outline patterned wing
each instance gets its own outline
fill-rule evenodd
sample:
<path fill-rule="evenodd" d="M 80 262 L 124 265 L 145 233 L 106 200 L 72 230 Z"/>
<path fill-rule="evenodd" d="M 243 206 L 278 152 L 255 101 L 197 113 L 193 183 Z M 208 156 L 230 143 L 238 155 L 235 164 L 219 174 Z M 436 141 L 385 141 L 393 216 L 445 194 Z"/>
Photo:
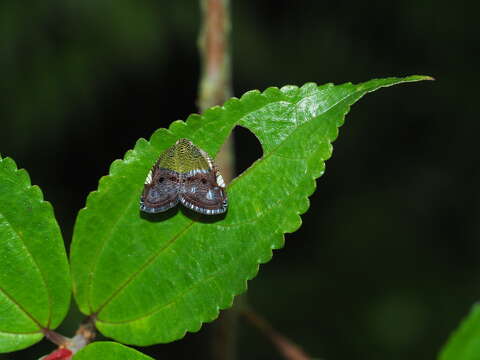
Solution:
<path fill-rule="evenodd" d="M 203 214 L 212 215 L 224 213 L 227 209 L 227 198 L 223 179 L 208 154 L 187 139 L 180 139 L 162 154 L 147 177 L 140 203 L 140 209 L 145 212 L 152 213 L 163 212 L 175 206 L 179 201 L 188 208 Z"/>
<path fill-rule="evenodd" d="M 140 210 L 149 213 L 154 213 L 163 212 L 177 205 L 179 198 L 178 199 L 180 181 L 179 174 L 172 170 L 161 168 L 155 165 L 148 175 L 145 183 L 143 192 L 140 203 Z"/>
<path fill-rule="evenodd" d="M 183 176 L 179 194 L 180 202 L 186 207 L 197 212 L 208 215 L 214 215 L 226 212 L 228 204 L 226 193 L 224 189 L 224 184 L 221 176 L 214 168 L 206 171 L 193 171 Z"/>

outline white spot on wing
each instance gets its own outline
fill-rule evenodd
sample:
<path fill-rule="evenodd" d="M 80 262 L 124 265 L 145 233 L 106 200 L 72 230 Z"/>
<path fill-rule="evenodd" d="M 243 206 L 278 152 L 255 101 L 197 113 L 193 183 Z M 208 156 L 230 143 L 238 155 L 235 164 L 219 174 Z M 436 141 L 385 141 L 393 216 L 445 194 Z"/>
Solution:
<path fill-rule="evenodd" d="M 154 169 L 150 170 L 145 180 L 145 183 L 146 185 L 151 184 L 152 180 L 152 176 L 153 170 Z"/>
<path fill-rule="evenodd" d="M 211 189 L 209 190 L 208 191 L 206 195 L 206 197 L 208 200 L 212 200 L 214 197 L 213 191 Z"/>
<path fill-rule="evenodd" d="M 214 168 L 213 167 L 213 163 L 210 157 L 207 155 L 206 158 L 210 169 Z"/>
<path fill-rule="evenodd" d="M 223 188 L 225 187 L 225 184 L 223 178 L 219 172 L 217 172 L 216 176 L 216 180 L 218 185 Z"/>

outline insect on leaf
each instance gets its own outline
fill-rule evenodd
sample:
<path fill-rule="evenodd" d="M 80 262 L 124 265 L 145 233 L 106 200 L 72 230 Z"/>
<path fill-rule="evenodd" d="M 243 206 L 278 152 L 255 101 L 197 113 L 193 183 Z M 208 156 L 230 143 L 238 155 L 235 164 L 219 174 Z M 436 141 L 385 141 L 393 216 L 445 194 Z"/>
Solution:
<path fill-rule="evenodd" d="M 183 336 L 186 332 L 199 330 L 203 322 L 214 320 L 220 310 L 231 306 L 234 296 L 246 290 L 246 282 L 256 275 L 260 264 L 272 258 L 272 250 L 283 246 L 285 233 L 294 232 L 301 224 L 300 214 L 308 210 L 308 198 L 315 190 L 315 179 L 324 173 L 324 161 L 332 155 L 332 145 L 351 105 L 367 93 L 386 86 L 429 79 L 420 75 L 404 78 L 378 79 L 359 84 L 327 85 L 306 84 L 301 87 L 289 86 L 245 93 L 240 99 L 231 99 L 222 106 L 209 109 L 202 115 L 191 115 L 186 122 L 176 120 L 169 128 L 156 131 L 149 141 L 140 138 L 133 150 L 128 151 L 124 159 L 113 162 L 109 175 L 101 179 L 98 190 L 89 195 L 85 209 L 80 211 L 75 228 L 71 254 L 75 298 L 83 314 L 96 314 L 96 325 L 103 334 L 129 344 L 144 345 L 173 341 Z M 228 210 L 223 216 L 195 215 L 179 206 L 167 214 L 143 214 L 138 207 L 146 176 L 160 156 L 180 139 L 185 138 L 214 157 L 235 125 L 250 129 L 260 141 L 264 155 L 227 186 Z M 181 163 L 162 167 L 179 172 L 191 171 L 192 165 Z"/>

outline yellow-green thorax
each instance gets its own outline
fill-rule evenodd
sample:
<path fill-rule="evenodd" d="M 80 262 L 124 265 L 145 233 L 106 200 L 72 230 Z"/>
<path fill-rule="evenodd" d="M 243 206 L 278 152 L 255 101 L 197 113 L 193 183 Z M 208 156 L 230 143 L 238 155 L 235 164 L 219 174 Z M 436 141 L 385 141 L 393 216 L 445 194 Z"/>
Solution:
<path fill-rule="evenodd" d="M 212 168 L 212 162 L 207 153 L 196 146 L 191 141 L 183 138 L 178 140 L 175 144 L 166 150 L 160 157 L 157 164 L 158 167 L 175 171 L 178 173 L 187 173 L 194 170 L 208 170 Z"/>

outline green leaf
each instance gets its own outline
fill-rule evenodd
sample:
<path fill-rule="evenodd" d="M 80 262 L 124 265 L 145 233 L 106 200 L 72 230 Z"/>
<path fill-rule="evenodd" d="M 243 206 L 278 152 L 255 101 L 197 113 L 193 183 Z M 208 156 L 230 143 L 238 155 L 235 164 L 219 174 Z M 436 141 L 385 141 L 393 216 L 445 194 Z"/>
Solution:
<path fill-rule="evenodd" d="M 442 350 L 439 356 L 439 360 L 476 360 L 480 359 L 480 304 L 475 304 L 467 318 L 463 320 L 463 321 L 459 328 L 452 334 L 444 348 Z"/>
<path fill-rule="evenodd" d="M 188 331 L 198 331 L 202 323 L 216 318 L 220 309 L 231 306 L 233 297 L 246 290 L 246 282 L 257 274 L 259 264 L 269 261 L 273 250 L 283 246 L 285 233 L 296 231 L 301 224 L 301 216 L 309 207 L 308 197 L 315 189 L 315 179 L 324 172 L 324 161 L 330 157 L 332 149 L 331 143 L 337 136 L 338 129 L 351 105 L 368 92 L 399 83 L 429 79 L 421 76 L 373 80 L 362 84 L 324 85 L 307 84 L 300 88 L 293 86 L 248 92 L 239 99 L 231 99 L 222 107 L 214 107 L 201 115 L 191 115 L 186 122 L 178 121 L 172 123 L 169 129 L 158 129 L 149 141 L 140 138 L 133 150 L 127 152 L 124 160 L 115 160 L 108 175 L 100 180 L 99 189 L 88 196 L 86 207 L 78 214 L 71 251 L 71 261 L 75 296 L 82 313 L 95 314 L 97 327 L 105 335 L 126 343 L 144 345 L 172 341 L 181 337 Z M 139 213 L 139 200 L 146 175 L 160 154 L 180 138 L 187 138 L 214 157 L 234 127 L 239 125 L 250 129 L 260 140 L 264 155 L 228 186 L 229 210 L 224 218 L 208 218 L 180 209 L 172 215 L 145 216 Z"/>
<path fill-rule="evenodd" d="M 73 356 L 73 360 L 111 360 L 125 359 L 132 360 L 150 360 L 154 358 L 145 355 L 138 351 L 128 347 L 115 342 L 95 342 L 80 350 L 77 354 Z"/>
<path fill-rule="evenodd" d="M 44 201 L 40 189 L 36 186 L 31 186 L 29 176 L 25 170 L 18 170 L 12 158 L 0 158 L 0 352 L 6 352 L 24 348 L 40 340 L 43 336 L 42 329 L 52 329 L 58 326 L 65 316 L 70 302 L 70 278 L 67 258 L 60 231 L 50 204 Z"/>

